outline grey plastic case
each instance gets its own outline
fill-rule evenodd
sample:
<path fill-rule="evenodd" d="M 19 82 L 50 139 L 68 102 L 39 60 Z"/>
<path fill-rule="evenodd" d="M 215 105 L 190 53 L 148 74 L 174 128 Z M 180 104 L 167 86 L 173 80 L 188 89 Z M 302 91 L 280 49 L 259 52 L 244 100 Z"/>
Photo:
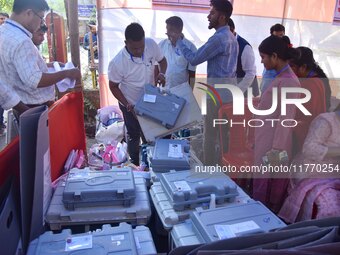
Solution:
<path fill-rule="evenodd" d="M 186 103 L 186 100 L 171 93 L 170 92 L 162 93 L 159 88 L 154 86 L 150 84 L 145 85 L 145 90 L 144 94 L 140 97 L 135 106 L 134 109 L 137 114 L 141 116 L 146 116 L 154 120 L 169 129 L 174 127 L 179 116 L 183 108 Z M 149 99 L 145 100 L 145 97 L 149 97 Z"/>
<path fill-rule="evenodd" d="M 150 161 L 151 161 L 151 167 L 154 172 L 167 172 L 171 170 L 190 170 L 190 146 L 188 140 L 164 139 L 158 139 L 155 144 L 152 157 Z"/>
<path fill-rule="evenodd" d="M 63 202 L 66 208 L 71 209 L 82 207 L 96 206 L 115 205 L 121 205 L 128 206 L 134 202 L 135 196 L 135 185 L 133 175 L 131 168 L 125 167 L 121 168 L 115 167 L 110 170 L 100 171 L 92 170 L 88 168 L 80 169 L 75 168 L 71 169 L 67 178 L 65 188 L 63 194 Z"/>
<path fill-rule="evenodd" d="M 146 225 L 151 215 L 151 211 L 149 198 L 144 178 L 135 176 L 136 195 L 135 202 L 128 207 L 125 207 L 121 205 L 106 206 L 88 207 L 75 208 L 75 210 L 69 210 L 64 207 L 62 200 L 62 196 L 64 187 L 64 183 L 59 184 L 52 198 L 52 200 L 46 215 L 46 221 L 49 225 L 51 230 L 59 230 L 64 226 L 100 224 L 126 222 L 135 225 Z"/>
<path fill-rule="evenodd" d="M 201 206 L 202 203 L 208 203 L 213 199 L 217 204 L 221 204 L 225 202 L 233 202 L 238 194 L 237 185 L 226 175 L 222 173 L 206 174 L 208 173 L 199 173 L 192 170 L 188 170 L 184 171 L 170 171 L 170 172 L 161 174 L 160 180 L 165 192 L 169 198 L 169 200 L 175 210 L 183 210 L 186 208 L 195 208 Z"/>
<path fill-rule="evenodd" d="M 241 204 L 225 207 L 220 207 L 213 209 L 203 210 L 199 208 L 190 215 L 190 219 L 180 224 L 174 226 L 171 231 L 172 242 L 176 247 L 201 243 L 208 243 L 222 239 L 258 233 L 262 233 L 281 228 L 287 225 L 261 203 L 257 201 L 251 201 L 246 204 Z M 220 232 L 216 230 L 220 228 Z"/>
<path fill-rule="evenodd" d="M 142 255 L 151 254 L 157 254 L 153 240 L 150 231 L 147 227 L 141 226 L 136 227 L 136 229 L 132 229 L 131 225 L 123 223 L 116 227 L 112 227 L 109 225 L 103 225 L 101 230 L 79 234 L 72 234 L 70 229 L 63 230 L 61 233 L 55 234 L 50 231 L 43 234 L 38 238 L 31 242 L 28 250 L 27 255 L 37 255 L 60 254 L 66 255 L 75 254 L 89 255 L 98 254 Z"/>
<path fill-rule="evenodd" d="M 176 211 L 170 202 L 168 197 L 163 188 L 160 182 L 155 182 L 151 187 L 149 191 L 151 199 L 158 215 L 162 223 L 164 230 L 169 231 L 175 225 L 185 221 L 185 220 L 189 219 L 190 213 L 196 209 L 191 209 L 189 208 L 182 211 Z M 238 195 L 233 202 L 226 202 L 222 204 L 216 205 L 220 207 L 224 207 L 231 206 L 237 204 L 244 204 L 253 200 L 239 187 L 237 187 Z M 210 205 L 209 203 L 204 203 L 200 206 L 205 209 L 208 209 Z"/>

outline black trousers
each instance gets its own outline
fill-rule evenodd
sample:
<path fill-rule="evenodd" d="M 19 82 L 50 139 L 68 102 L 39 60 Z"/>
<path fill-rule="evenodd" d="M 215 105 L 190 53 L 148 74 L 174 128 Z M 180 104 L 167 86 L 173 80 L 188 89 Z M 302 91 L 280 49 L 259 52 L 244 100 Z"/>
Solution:
<path fill-rule="evenodd" d="M 136 164 L 134 165 L 139 166 L 140 161 L 139 157 L 140 153 L 140 141 L 142 137 L 143 143 L 147 143 L 146 142 L 139 123 L 136 117 L 132 112 L 128 112 L 126 108 L 123 105 L 119 104 L 119 106 L 123 114 L 123 116 L 125 124 L 127 131 L 127 138 L 128 152 L 130 156 L 131 160 L 131 163 Z"/>

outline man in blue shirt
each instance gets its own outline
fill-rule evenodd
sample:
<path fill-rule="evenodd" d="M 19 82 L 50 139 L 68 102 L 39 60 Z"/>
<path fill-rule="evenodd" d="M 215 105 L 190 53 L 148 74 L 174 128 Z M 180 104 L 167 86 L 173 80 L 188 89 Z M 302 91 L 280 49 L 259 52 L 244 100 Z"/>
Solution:
<path fill-rule="evenodd" d="M 93 50 L 93 56 L 94 60 L 98 60 L 97 40 L 97 33 L 96 24 L 94 21 L 90 21 L 88 24 L 89 28 L 90 28 L 90 32 L 86 33 L 84 37 L 83 46 L 84 49 L 88 50 L 88 62 L 90 65 L 91 61 L 91 46 Z M 92 46 L 91 44 L 90 39 L 92 35 Z"/>
<path fill-rule="evenodd" d="M 181 34 L 173 34 L 171 35 L 176 42 L 176 46 L 180 49 L 183 55 L 191 65 L 197 65 L 207 61 L 207 70 L 208 84 L 212 85 L 219 84 L 236 84 L 236 73 L 238 50 L 238 44 L 236 38 L 231 32 L 227 24 L 233 10 L 231 3 L 227 0 L 211 0 L 211 8 L 208 17 L 209 24 L 208 28 L 216 30 L 215 34 L 209 38 L 207 42 L 195 52 L 192 52 L 183 42 Z M 219 147 L 218 138 L 218 127 L 213 127 L 213 119 L 216 119 L 218 114 L 218 108 L 208 97 L 207 102 L 207 114 L 205 118 L 204 133 L 204 139 L 203 143 L 204 149 L 204 162 L 206 165 L 210 165 L 218 163 L 218 151 Z M 223 103 L 227 103 L 232 100 L 231 93 L 225 89 L 217 89 L 222 99 Z"/>

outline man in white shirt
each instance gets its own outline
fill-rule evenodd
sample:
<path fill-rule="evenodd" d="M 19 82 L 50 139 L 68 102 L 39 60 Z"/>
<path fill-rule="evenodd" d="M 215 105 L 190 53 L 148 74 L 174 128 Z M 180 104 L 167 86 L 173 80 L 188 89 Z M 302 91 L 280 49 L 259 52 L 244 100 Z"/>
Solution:
<path fill-rule="evenodd" d="M 188 81 L 193 89 L 195 82 L 195 76 L 196 66 L 191 65 L 184 57 L 179 48 L 176 47 L 176 42 L 172 40 L 170 36 L 168 36 L 168 39 L 162 40 L 159 44 L 160 49 L 166 58 L 168 64 L 166 74 L 166 85 L 168 89 Z M 167 35 L 171 35 L 173 33 L 182 33 L 183 27 L 183 22 L 181 18 L 177 16 L 172 16 L 166 20 L 166 25 Z M 187 39 L 183 38 L 183 43 L 193 52 L 198 51 L 194 44 Z M 158 68 L 156 68 L 156 73 L 157 75 Z"/>
<path fill-rule="evenodd" d="M 44 22 L 44 14 L 49 8 L 45 0 L 15 0 L 13 6 L 13 12 L 10 18 L 0 28 L 0 79 L 3 83 L 0 86 L 8 86 L 7 91 L 9 88 L 12 98 L 3 99 L 0 103 L 5 109 L 13 108 L 17 111 L 17 115 L 21 114 L 28 107 L 16 107 L 20 102 L 20 105 L 24 104 L 29 107 L 33 107 L 39 105 L 49 105 L 53 103 L 55 96 L 54 84 L 66 78 L 81 80 L 80 70 L 76 68 L 53 73 L 49 73 L 45 62 L 42 58 L 32 41 L 32 33 L 36 31 Z"/>
<path fill-rule="evenodd" d="M 237 66 L 236 72 L 238 80 L 238 87 L 245 93 L 250 85 L 252 88 L 253 96 L 259 96 L 259 89 L 256 74 L 255 56 L 252 48 L 250 44 L 245 39 L 238 35 L 235 31 L 235 25 L 231 17 L 228 22 L 229 27 L 231 32 L 236 36 L 239 47 Z"/>
<path fill-rule="evenodd" d="M 123 114 L 125 125 L 127 129 L 128 143 L 128 150 L 132 163 L 139 166 L 139 150 L 140 140 L 143 136 L 140 126 L 133 109 L 137 101 L 143 93 L 145 84 L 154 84 L 154 66 L 157 61 L 160 66 L 160 72 L 156 78 L 157 82 L 163 85 L 165 84 L 165 74 L 167 66 L 166 60 L 155 41 L 150 38 L 145 38 L 145 34 L 141 25 L 137 23 L 132 23 L 125 29 L 125 47 L 110 61 L 108 69 L 109 86 L 112 93 L 119 102 L 119 106 Z"/>

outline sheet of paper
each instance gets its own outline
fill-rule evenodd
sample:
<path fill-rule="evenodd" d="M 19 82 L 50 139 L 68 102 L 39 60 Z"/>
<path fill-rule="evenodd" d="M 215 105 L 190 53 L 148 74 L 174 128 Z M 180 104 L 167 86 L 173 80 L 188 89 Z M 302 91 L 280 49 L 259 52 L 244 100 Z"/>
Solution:
<path fill-rule="evenodd" d="M 58 88 L 59 92 L 64 92 L 69 89 L 72 88 L 74 88 L 75 84 L 76 81 L 74 79 L 72 80 L 68 78 L 66 78 L 60 81 L 56 84 Z M 72 62 L 69 62 L 65 63 L 65 67 L 60 67 L 59 63 L 58 62 L 54 62 L 53 64 L 54 68 L 54 72 L 55 71 L 59 72 L 58 71 L 70 69 L 74 68 L 74 66 Z M 51 70 L 50 68 L 49 70 Z"/>

